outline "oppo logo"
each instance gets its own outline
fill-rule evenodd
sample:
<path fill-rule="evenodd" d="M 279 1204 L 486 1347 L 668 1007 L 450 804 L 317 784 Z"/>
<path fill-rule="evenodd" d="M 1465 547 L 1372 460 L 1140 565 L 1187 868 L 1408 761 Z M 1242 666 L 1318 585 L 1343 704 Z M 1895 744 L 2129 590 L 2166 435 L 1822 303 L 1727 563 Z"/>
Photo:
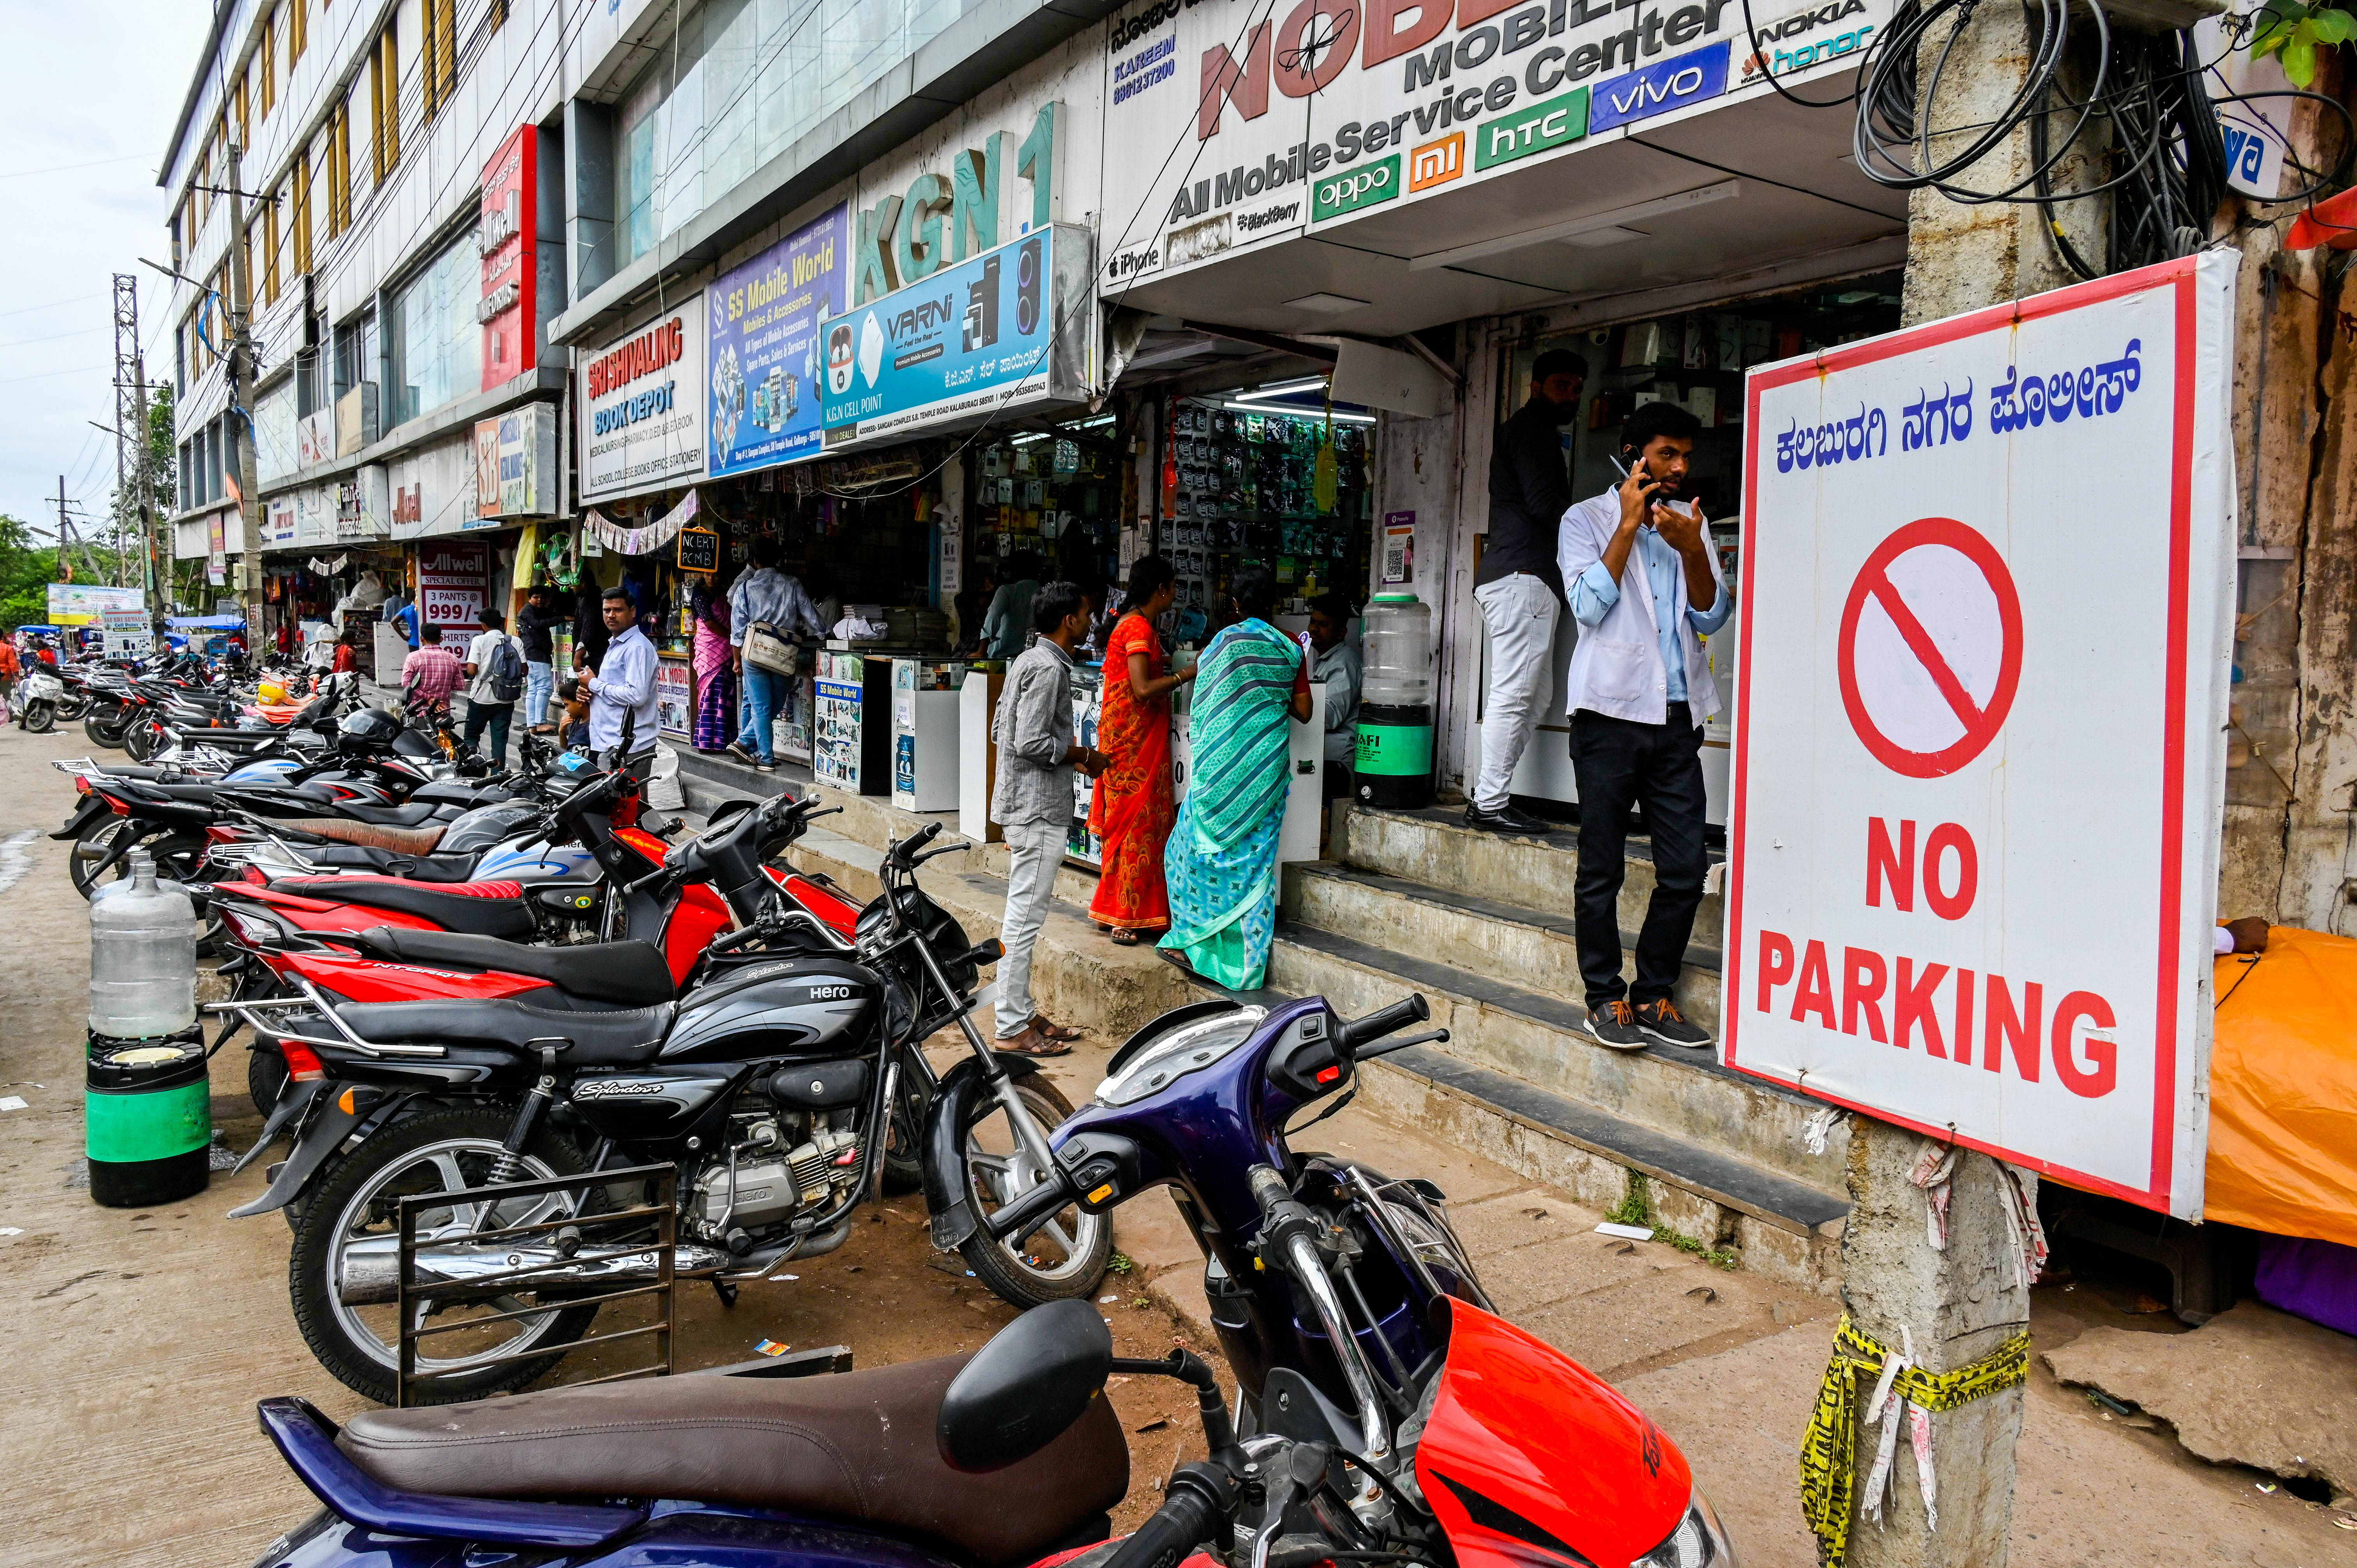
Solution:
<path fill-rule="evenodd" d="M 575 1101 L 597 1100 L 611 1098 L 652 1096 L 662 1092 L 666 1085 L 658 1080 L 600 1079 L 576 1084 L 570 1094 Z"/>
<path fill-rule="evenodd" d="M 1319 190 L 1319 200 L 1329 206 L 1343 206 L 1355 203 L 1389 184 L 1391 170 L 1387 167 L 1376 167 L 1325 183 Z"/>

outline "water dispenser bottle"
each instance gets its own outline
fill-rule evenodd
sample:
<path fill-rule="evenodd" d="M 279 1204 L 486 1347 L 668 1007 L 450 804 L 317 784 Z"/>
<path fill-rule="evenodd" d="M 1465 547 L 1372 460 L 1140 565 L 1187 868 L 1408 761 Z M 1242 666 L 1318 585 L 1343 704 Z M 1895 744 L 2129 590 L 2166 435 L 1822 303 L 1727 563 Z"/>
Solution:
<path fill-rule="evenodd" d="M 91 905 L 91 950 L 89 1024 L 92 1036 L 120 1039 L 145 1039 L 177 1035 L 196 1024 L 196 923 L 192 900 L 177 883 L 158 883 L 152 856 L 136 849 L 130 854 L 131 877 L 107 890 Z"/>
<path fill-rule="evenodd" d="M 1412 592 L 1376 595 L 1366 608 L 1362 639 L 1362 689 L 1354 765 L 1356 795 L 1361 805 L 1414 811 L 1430 804 L 1433 795 L 1432 763 L 1433 742 L 1431 614 Z"/>

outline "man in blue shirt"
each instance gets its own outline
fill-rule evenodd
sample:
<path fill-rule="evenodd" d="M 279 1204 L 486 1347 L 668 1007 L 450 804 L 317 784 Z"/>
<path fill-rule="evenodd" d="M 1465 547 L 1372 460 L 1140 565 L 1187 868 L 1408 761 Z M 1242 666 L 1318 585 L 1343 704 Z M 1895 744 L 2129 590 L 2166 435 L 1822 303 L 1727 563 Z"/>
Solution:
<path fill-rule="evenodd" d="M 656 682 L 657 650 L 636 623 L 636 613 L 626 588 L 618 585 L 604 591 L 601 608 L 609 640 L 597 673 L 593 677 L 584 663 L 576 670 L 589 696 L 588 743 L 592 752 L 600 755 L 620 746 L 627 764 L 651 751 L 658 739 Z"/>
<path fill-rule="evenodd" d="M 1575 891 L 1575 929 L 1592 1036 L 1609 1047 L 1638 1051 L 1650 1042 L 1708 1048 L 1711 1036 L 1684 1017 L 1670 995 L 1680 974 L 1707 870 L 1705 787 L 1699 757 L 1704 725 L 1719 703 L 1700 640 L 1725 625 L 1733 608 L 1706 521 L 1686 482 L 1699 421 L 1680 404 L 1659 401 L 1637 409 L 1621 428 L 1628 478 L 1617 489 L 1568 508 L 1562 519 L 1557 555 L 1569 608 L 1582 628 L 1567 673 L 1570 747 L 1580 807 L 1579 867 Z M 1637 943 L 1635 984 L 1623 980 L 1618 898 L 1624 878 L 1628 811 L 1640 802 L 1651 837 L 1656 884 Z"/>

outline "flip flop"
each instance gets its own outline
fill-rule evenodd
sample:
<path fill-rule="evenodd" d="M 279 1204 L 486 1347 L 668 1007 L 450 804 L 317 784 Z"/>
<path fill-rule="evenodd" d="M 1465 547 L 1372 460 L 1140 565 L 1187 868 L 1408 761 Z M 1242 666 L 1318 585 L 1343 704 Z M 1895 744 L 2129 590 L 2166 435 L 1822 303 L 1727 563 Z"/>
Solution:
<path fill-rule="evenodd" d="M 1078 1041 L 1083 1037 L 1082 1032 L 1075 1028 L 1052 1023 L 1043 1015 L 1035 1015 L 1029 1026 L 1049 1041 L 1063 1044 Z"/>
<path fill-rule="evenodd" d="M 994 1049 L 1002 1054 L 1035 1058 L 1049 1058 L 1070 1054 L 1071 1047 L 1058 1044 L 1043 1035 L 1036 1028 L 1028 1028 L 1017 1036 L 994 1040 Z"/>
<path fill-rule="evenodd" d="M 1112 929 L 1110 933 L 1112 941 L 1116 945 L 1134 947 L 1139 943 L 1140 938 L 1136 931 L 1125 928 Z"/>

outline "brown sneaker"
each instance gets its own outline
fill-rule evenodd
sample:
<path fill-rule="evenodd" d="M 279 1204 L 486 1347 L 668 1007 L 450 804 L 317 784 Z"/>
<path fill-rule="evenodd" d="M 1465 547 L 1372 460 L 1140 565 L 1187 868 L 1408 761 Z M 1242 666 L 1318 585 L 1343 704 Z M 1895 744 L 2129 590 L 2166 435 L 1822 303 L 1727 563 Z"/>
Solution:
<path fill-rule="evenodd" d="M 1708 1049 L 1714 1043 L 1712 1035 L 1685 1018 L 1673 1001 L 1664 999 L 1641 1005 L 1634 1009 L 1639 1028 L 1645 1036 L 1666 1045 L 1695 1049 Z"/>
<path fill-rule="evenodd" d="M 1634 1051 L 1646 1049 L 1647 1040 L 1638 1026 L 1635 1011 L 1625 998 L 1619 998 L 1590 1009 L 1587 1020 L 1587 1031 L 1598 1043 L 1617 1050 Z"/>

